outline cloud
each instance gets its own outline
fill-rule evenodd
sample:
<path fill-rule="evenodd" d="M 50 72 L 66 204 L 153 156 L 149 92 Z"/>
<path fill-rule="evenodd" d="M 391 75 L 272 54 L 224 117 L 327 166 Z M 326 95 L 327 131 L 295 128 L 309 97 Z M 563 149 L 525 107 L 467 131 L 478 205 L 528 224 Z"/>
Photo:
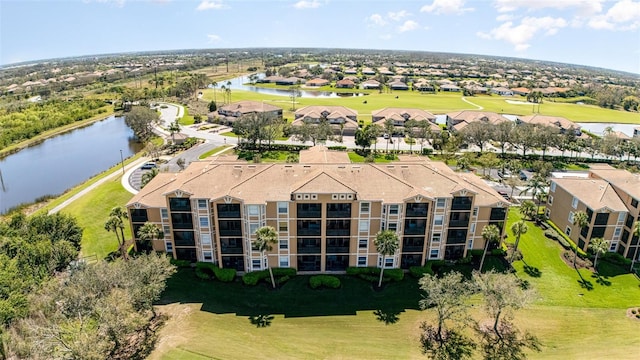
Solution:
<path fill-rule="evenodd" d="M 500 12 L 511 12 L 520 9 L 525 9 L 533 11 L 547 8 L 560 10 L 567 9 L 575 9 L 581 17 L 596 14 L 602 12 L 602 4 L 607 0 L 525 0 L 494 0 L 494 7 Z"/>
<path fill-rule="evenodd" d="M 411 15 L 410 13 L 405 10 L 400 10 L 402 11 L 394 12 L 390 12 L 386 15 L 392 20 L 395 21 L 399 21 L 403 18 Z"/>
<path fill-rule="evenodd" d="M 208 34 L 207 37 L 210 40 L 207 42 L 212 43 L 216 43 L 220 41 L 221 39 L 221 37 L 217 35 L 213 34 Z"/>
<path fill-rule="evenodd" d="M 118 7 L 123 7 L 125 3 L 125 0 L 83 0 L 84 3 L 89 3 L 93 2 L 98 3 L 110 3 Z"/>
<path fill-rule="evenodd" d="M 472 8 L 464 8 L 465 0 L 433 0 L 433 4 L 423 6 L 420 10 L 420 12 L 423 12 L 439 14 L 461 14 L 465 12 L 469 12 L 475 10 Z"/>
<path fill-rule="evenodd" d="M 383 26 L 387 24 L 387 23 L 386 19 L 385 21 L 382 15 L 378 14 L 373 14 L 366 19 L 366 20 L 374 25 L 379 26 Z"/>
<path fill-rule="evenodd" d="M 222 0 L 202 0 L 200 4 L 197 6 L 196 10 L 200 11 L 211 10 L 216 10 L 226 8 L 226 5 L 223 4 Z"/>
<path fill-rule="evenodd" d="M 389 40 L 393 37 L 389 34 L 385 34 L 378 37 L 381 39 L 384 40 Z"/>
<path fill-rule="evenodd" d="M 513 20 L 514 18 L 514 16 L 510 14 L 502 14 L 496 17 L 496 21 L 500 22 L 504 22 Z"/>
<path fill-rule="evenodd" d="M 398 32 L 401 33 L 418 29 L 420 26 L 418 23 L 412 20 L 407 20 L 401 25 L 397 28 Z"/>
<path fill-rule="evenodd" d="M 640 28 L 640 2 L 635 2 L 631 0 L 621 0 L 614 4 L 605 14 L 592 17 L 588 22 L 588 26 L 594 29 L 618 30 L 623 31 L 634 30 Z"/>
<path fill-rule="evenodd" d="M 301 0 L 294 4 L 293 7 L 297 9 L 313 9 L 318 8 L 323 5 L 320 1 L 316 0 Z"/>
<path fill-rule="evenodd" d="M 477 36 L 486 39 L 505 41 L 513 45 L 516 51 L 520 52 L 526 50 L 532 45 L 528 42 L 541 32 L 548 36 L 556 34 L 559 29 L 568 26 L 568 22 L 564 18 L 542 17 L 526 17 L 521 20 L 520 24 L 516 25 L 511 21 L 506 22 L 488 32 L 478 32 Z"/>

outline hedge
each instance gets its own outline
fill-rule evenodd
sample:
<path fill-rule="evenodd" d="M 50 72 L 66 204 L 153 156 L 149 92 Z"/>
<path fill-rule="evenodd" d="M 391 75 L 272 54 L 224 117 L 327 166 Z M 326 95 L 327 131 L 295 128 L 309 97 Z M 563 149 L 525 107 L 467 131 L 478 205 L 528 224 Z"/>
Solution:
<path fill-rule="evenodd" d="M 244 284 L 252 286 L 256 285 L 259 281 L 265 279 L 270 278 L 269 270 L 262 270 L 260 271 L 254 271 L 245 273 L 242 278 Z M 274 278 L 279 278 L 277 282 L 281 283 L 287 280 L 291 277 L 296 275 L 296 269 L 292 268 L 272 268 Z"/>
<path fill-rule="evenodd" d="M 424 266 L 413 266 L 409 268 L 409 271 L 412 276 L 416 278 L 420 278 L 427 274 L 433 275 L 437 268 L 441 267 L 445 264 L 445 260 L 433 260 L 431 261 L 427 261 Z"/>
<path fill-rule="evenodd" d="M 211 276 L 205 268 L 203 268 L 197 267 L 195 271 L 196 276 L 200 279 L 205 280 L 210 280 L 211 278 Z"/>
<path fill-rule="evenodd" d="M 569 244 L 569 248 L 575 252 L 575 251 L 577 247 L 575 243 L 551 221 L 547 219 L 547 223 L 556 231 L 557 235 L 562 238 Z M 582 249 L 578 248 L 577 251 L 579 257 L 586 258 L 588 255 Z M 558 240 L 560 243 L 560 239 L 555 239 Z M 545 236 L 547 235 L 545 231 Z"/>
<path fill-rule="evenodd" d="M 367 281 L 378 281 L 380 274 L 380 269 L 376 267 L 347 267 L 347 275 L 356 276 Z M 383 277 L 383 281 L 401 281 L 404 277 L 404 273 L 402 269 L 385 269 Z"/>
<path fill-rule="evenodd" d="M 224 282 L 230 282 L 234 280 L 237 272 L 236 269 L 230 268 L 224 268 L 214 267 L 213 270 L 216 278 L 221 281 Z"/>
<path fill-rule="evenodd" d="M 336 289 L 340 287 L 341 285 L 340 279 L 334 276 L 328 275 L 316 275 L 310 277 L 309 282 L 311 288 L 316 289 L 323 286 L 329 288 Z"/>
<path fill-rule="evenodd" d="M 184 268 L 189 267 L 191 266 L 191 262 L 188 260 L 179 260 L 171 258 L 170 261 L 171 264 L 178 267 L 179 268 Z"/>

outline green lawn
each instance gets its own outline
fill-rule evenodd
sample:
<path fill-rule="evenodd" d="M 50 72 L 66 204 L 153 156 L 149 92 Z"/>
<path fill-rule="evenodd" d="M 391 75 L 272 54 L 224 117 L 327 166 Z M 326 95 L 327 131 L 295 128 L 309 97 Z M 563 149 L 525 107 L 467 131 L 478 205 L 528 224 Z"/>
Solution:
<path fill-rule="evenodd" d="M 365 157 L 356 153 L 352 151 L 350 151 L 349 153 L 348 151 L 348 156 L 351 162 L 354 163 L 364 163 L 365 161 Z M 377 163 L 388 163 L 394 161 L 394 160 L 389 159 L 388 160 L 384 154 L 375 154 L 374 162 Z"/>
<path fill-rule="evenodd" d="M 208 151 L 204 153 L 199 156 L 199 159 L 204 159 L 218 152 L 220 152 L 227 149 L 232 147 L 232 145 L 224 145 L 217 147 Z"/>

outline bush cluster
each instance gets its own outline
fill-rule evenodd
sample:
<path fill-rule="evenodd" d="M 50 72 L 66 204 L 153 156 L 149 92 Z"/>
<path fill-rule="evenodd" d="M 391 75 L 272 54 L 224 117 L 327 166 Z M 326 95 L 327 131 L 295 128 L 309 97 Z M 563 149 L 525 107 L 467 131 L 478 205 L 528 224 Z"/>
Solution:
<path fill-rule="evenodd" d="M 345 146 L 329 146 L 328 149 L 330 150 L 343 151 L 347 151 L 347 147 Z"/>
<path fill-rule="evenodd" d="M 269 279 L 270 277 L 269 270 L 262 270 L 260 271 L 254 271 L 245 273 L 242 278 L 244 284 L 251 286 L 257 285 L 261 280 Z M 296 269 L 292 268 L 272 268 L 273 276 L 277 279 L 277 283 L 284 283 L 292 277 L 296 275 Z"/>
<path fill-rule="evenodd" d="M 186 268 L 191 266 L 191 262 L 188 260 L 180 260 L 171 258 L 170 261 L 171 264 L 179 268 Z"/>
<path fill-rule="evenodd" d="M 347 267 L 347 275 L 356 276 L 367 281 L 375 282 L 379 280 L 380 273 L 380 269 L 376 267 Z M 401 281 L 404 277 L 404 273 L 402 269 L 385 269 L 383 277 L 383 282 L 390 281 Z"/>
<path fill-rule="evenodd" d="M 434 275 L 434 273 L 437 269 L 445 264 L 445 260 L 434 260 L 432 261 L 427 261 L 424 266 L 413 266 L 409 268 L 409 271 L 412 276 L 416 278 L 420 278 L 426 274 Z"/>
<path fill-rule="evenodd" d="M 603 257 L 604 260 L 612 263 L 624 266 L 630 266 L 632 261 L 617 253 L 607 252 Z"/>
<path fill-rule="evenodd" d="M 568 236 L 558 229 L 556 225 L 553 222 L 549 221 L 547 222 L 551 227 L 553 229 L 546 230 L 544 234 L 548 238 L 558 241 L 563 248 L 569 250 L 575 251 L 576 245 Z M 589 256 L 582 249 L 578 248 L 578 256 L 582 258 L 586 258 Z"/>
<path fill-rule="evenodd" d="M 197 277 L 204 280 L 217 279 L 223 282 L 230 282 L 234 280 L 236 276 L 236 270 L 231 268 L 219 268 L 217 264 L 206 262 L 197 262 L 195 272 Z"/>
<path fill-rule="evenodd" d="M 279 144 L 273 143 L 269 145 L 269 150 L 284 151 L 298 151 L 307 149 L 311 146 L 306 145 L 288 144 Z M 257 145 L 247 142 L 243 142 L 237 146 L 237 150 L 257 150 Z"/>
<path fill-rule="evenodd" d="M 311 276 L 309 280 L 309 284 L 312 289 L 316 289 L 320 287 L 325 287 L 335 289 L 339 288 L 341 285 L 340 279 L 334 276 L 328 275 L 314 275 L 316 276 Z"/>

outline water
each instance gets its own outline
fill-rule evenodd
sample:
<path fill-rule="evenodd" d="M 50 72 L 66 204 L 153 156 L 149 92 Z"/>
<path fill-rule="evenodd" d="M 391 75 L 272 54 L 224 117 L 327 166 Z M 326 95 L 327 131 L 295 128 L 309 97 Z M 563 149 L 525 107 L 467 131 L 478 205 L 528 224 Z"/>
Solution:
<path fill-rule="evenodd" d="M 640 126 L 639 124 L 626 124 L 604 123 L 576 123 L 579 125 L 585 130 L 597 135 L 603 135 L 604 131 L 608 126 L 612 127 L 614 131 L 619 131 L 631 137 L 633 136 L 634 128 Z"/>
<path fill-rule="evenodd" d="M 121 162 L 120 149 L 125 159 L 140 150 L 141 145 L 133 140 L 133 131 L 126 125 L 123 117 L 110 116 L 104 120 L 95 123 L 89 126 L 51 138 L 37 145 L 19 151 L 0 160 L 0 165 L 5 187 L 4 191 L 0 190 L 0 213 L 4 213 L 9 209 L 22 203 L 29 203 L 44 195 L 57 195 L 101 172 Z"/>
<path fill-rule="evenodd" d="M 290 91 L 284 88 L 280 89 L 276 88 L 264 88 L 245 84 L 249 83 L 250 81 L 248 76 L 241 76 L 229 80 L 231 83 L 231 90 L 239 90 L 250 91 L 264 94 L 289 97 L 291 93 Z M 342 93 L 324 91 L 304 90 L 300 89 L 300 97 L 305 98 L 338 98 L 360 96 L 366 96 L 366 93 L 355 92 L 358 90 L 353 88 L 354 92 Z M 219 92 L 222 85 L 227 86 L 227 82 L 225 81 L 217 84 L 216 91 Z M 258 78 L 263 78 L 264 74 L 258 74 Z"/>

